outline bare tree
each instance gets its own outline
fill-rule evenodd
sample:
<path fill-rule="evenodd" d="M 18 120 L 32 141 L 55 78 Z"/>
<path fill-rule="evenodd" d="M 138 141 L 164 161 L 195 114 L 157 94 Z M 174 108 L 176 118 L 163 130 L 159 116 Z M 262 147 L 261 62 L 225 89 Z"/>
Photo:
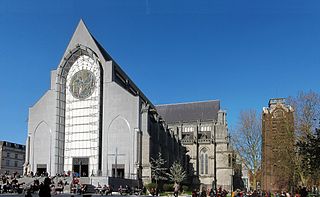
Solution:
<path fill-rule="evenodd" d="M 240 159 L 246 167 L 248 169 L 251 171 L 253 180 L 252 181 L 253 186 L 256 190 L 256 186 L 258 171 L 261 165 L 261 145 L 262 141 L 261 128 L 261 118 L 257 115 L 256 111 L 251 109 L 252 110 L 240 111 L 239 122 L 233 137 L 232 138 L 235 150 L 240 157 Z"/>
<path fill-rule="evenodd" d="M 294 108 L 295 112 L 295 126 L 296 136 L 301 139 L 305 138 L 308 134 L 312 133 L 317 125 L 318 122 L 316 121 L 315 120 L 320 118 L 320 96 L 318 93 L 311 91 L 307 92 L 299 92 L 297 96 L 295 97 L 289 97 L 287 100 L 288 104 L 292 106 Z"/>
<path fill-rule="evenodd" d="M 307 92 L 299 92 L 297 96 L 288 98 L 287 101 L 295 110 L 295 134 L 296 140 L 298 144 L 306 144 L 308 140 L 308 136 L 312 136 L 319 121 L 320 115 L 320 96 L 318 93 L 311 91 Z M 309 167 L 304 165 L 306 159 L 304 154 L 299 151 L 301 153 L 296 155 L 295 160 L 295 173 L 297 178 L 300 182 L 300 184 L 307 185 L 314 177 L 313 173 L 310 173 Z"/>

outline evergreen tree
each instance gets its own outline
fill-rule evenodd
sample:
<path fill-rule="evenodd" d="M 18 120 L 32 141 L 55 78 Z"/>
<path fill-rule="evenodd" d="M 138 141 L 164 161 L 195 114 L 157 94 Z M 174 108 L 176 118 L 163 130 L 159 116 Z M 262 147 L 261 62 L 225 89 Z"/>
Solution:
<path fill-rule="evenodd" d="M 319 166 L 320 160 L 320 129 L 316 129 L 315 133 L 309 133 L 304 140 L 299 140 L 297 144 L 299 153 L 302 158 L 302 165 L 303 167 L 306 171 L 308 173 L 313 176 L 312 177 L 313 181 L 317 182 L 318 179 L 319 181 L 320 164 Z"/>
<path fill-rule="evenodd" d="M 175 161 L 170 168 L 170 173 L 168 173 L 168 175 L 169 179 L 178 184 L 180 184 L 186 177 L 187 176 L 185 171 L 184 170 L 182 166 L 179 162 Z"/>
<path fill-rule="evenodd" d="M 159 180 L 167 180 L 166 175 L 167 168 L 163 167 L 166 162 L 162 157 L 161 151 L 160 153 L 159 151 L 157 159 L 151 158 L 150 164 L 151 162 L 151 174 L 152 178 L 156 181 L 156 187 L 157 185 Z"/>

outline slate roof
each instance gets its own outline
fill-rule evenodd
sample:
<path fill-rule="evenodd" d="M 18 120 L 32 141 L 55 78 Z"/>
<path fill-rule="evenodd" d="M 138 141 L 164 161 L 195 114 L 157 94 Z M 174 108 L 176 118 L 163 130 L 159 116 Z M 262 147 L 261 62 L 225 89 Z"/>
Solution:
<path fill-rule="evenodd" d="M 187 122 L 195 121 L 199 120 L 204 121 L 213 120 L 217 120 L 218 112 L 220 109 L 220 101 L 218 100 L 212 100 L 208 101 L 194 102 L 187 103 L 169 104 L 161 105 L 157 105 L 155 106 L 160 116 L 164 119 L 166 123 Z"/>

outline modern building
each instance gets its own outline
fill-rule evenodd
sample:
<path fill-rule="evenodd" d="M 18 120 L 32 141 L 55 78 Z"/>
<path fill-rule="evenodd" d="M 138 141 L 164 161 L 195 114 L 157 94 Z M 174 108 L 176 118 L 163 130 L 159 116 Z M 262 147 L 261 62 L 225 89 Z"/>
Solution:
<path fill-rule="evenodd" d="M 263 108 L 262 119 L 262 173 L 261 184 L 262 190 L 267 191 L 275 192 L 286 191 L 290 191 L 291 187 L 293 184 L 294 161 L 293 163 L 294 155 L 294 144 L 295 140 L 294 135 L 294 112 L 293 108 L 285 103 L 285 99 L 281 98 L 276 98 L 274 99 L 270 99 L 268 107 Z"/>
<path fill-rule="evenodd" d="M 155 106 L 158 112 L 168 125 L 170 129 L 174 131 L 175 135 L 178 135 L 183 145 L 187 150 L 187 154 L 190 159 L 192 165 L 187 168 L 193 178 L 194 184 L 200 184 L 208 189 L 214 187 L 215 178 L 216 176 L 216 186 L 231 191 L 233 179 L 232 160 L 232 151 L 229 145 L 229 138 L 226 116 L 226 112 L 220 109 L 220 100 L 212 100 L 210 101 L 184 103 L 160 105 Z"/>
<path fill-rule="evenodd" d="M 18 144 L 5 141 L 0 141 L 0 174 L 4 174 L 7 173 L 11 174 L 16 173 L 22 175 L 23 171 L 23 166 L 25 158 L 25 145 Z"/>
<path fill-rule="evenodd" d="M 74 172 L 84 177 L 118 177 L 151 182 L 151 169 L 150 159 L 156 157 L 160 151 L 169 165 L 176 160 L 184 162 L 185 152 L 177 136 L 172 133 L 158 113 L 156 108 L 152 103 L 135 84 L 89 32 L 81 19 L 56 70 L 51 71 L 51 84 L 49 89 L 29 110 L 27 146 L 27 153 L 25 165 L 25 173 L 32 172 L 47 172 L 52 175 L 68 172 Z"/>

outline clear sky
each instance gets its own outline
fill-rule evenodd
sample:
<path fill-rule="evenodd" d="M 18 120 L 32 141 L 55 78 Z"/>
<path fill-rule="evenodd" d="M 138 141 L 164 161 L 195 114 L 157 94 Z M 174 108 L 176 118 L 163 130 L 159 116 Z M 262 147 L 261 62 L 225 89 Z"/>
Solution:
<path fill-rule="evenodd" d="M 50 71 L 56 68 L 81 17 L 93 35 L 154 104 L 161 104 L 219 99 L 223 109 L 227 110 L 229 126 L 232 130 L 237 125 L 239 112 L 246 109 L 255 109 L 259 112 L 267 105 L 270 98 L 295 95 L 300 91 L 312 91 L 320 92 L 319 82 L 320 60 L 320 1 L 316 0 L 267 0 L 263 1 L 251 0 L 197 0 L 193 1 L 187 0 L 178 1 L 172 0 L 86 0 L 34 1 L 0 0 L 0 61 L 1 73 L 0 82 L 1 86 L 0 97 L 0 139 L 24 144 L 27 134 L 28 109 L 48 90 L 50 83 Z"/>

